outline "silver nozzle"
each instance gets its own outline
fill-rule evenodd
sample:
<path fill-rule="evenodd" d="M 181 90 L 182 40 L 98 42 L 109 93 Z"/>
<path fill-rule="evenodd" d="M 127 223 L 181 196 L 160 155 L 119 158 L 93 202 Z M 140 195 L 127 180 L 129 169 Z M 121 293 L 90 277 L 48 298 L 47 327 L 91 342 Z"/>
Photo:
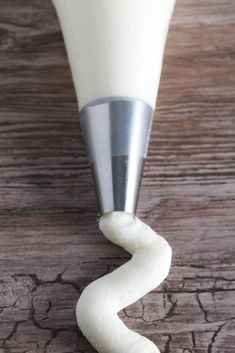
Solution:
<path fill-rule="evenodd" d="M 81 124 L 92 170 L 99 208 L 101 215 L 109 212 L 118 211 L 124 211 L 135 215 L 136 211 L 144 164 L 146 158 L 151 130 L 153 114 L 153 109 L 143 101 L 123 98 L 108 98 L 93 102 L 82 109 L 81 114 Z"/>

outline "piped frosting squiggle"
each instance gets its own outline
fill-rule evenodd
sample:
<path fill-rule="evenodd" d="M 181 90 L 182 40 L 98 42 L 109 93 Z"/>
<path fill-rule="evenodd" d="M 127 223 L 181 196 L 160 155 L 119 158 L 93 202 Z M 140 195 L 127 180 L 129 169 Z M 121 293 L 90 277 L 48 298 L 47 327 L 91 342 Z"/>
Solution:
<path fill-rule="evenodd" d="M 161 284 L 168 274 L 170 269 L 172 252 L 171 248 L 166 240 L 155 232 L 147 225 L 134 216 L 123 212 L 116 212 L 105 215 L 101 219 L 99 225 L 100 229 L 108 240 L 122 247 L 132 255 L 132 259 L 111 273 L 93 282 L 85 288 L 77 304 L 77 322 L 82 332 L 99 353 L 159 353 L 158 349 L 153 342 L 133 331 L 127 328 L 118 316 L 118 312 L 141 298 L 143 296 Z"/>

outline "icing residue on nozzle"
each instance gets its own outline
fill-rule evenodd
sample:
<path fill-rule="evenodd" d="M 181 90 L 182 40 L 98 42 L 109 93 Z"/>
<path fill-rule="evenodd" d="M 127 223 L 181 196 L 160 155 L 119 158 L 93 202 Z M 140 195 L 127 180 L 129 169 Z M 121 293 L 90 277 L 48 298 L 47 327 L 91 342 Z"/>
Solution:
<path fill-rule="evenodd" d="M 127 328 L 118 316 L 119 311 L 140 299 L 143 296 L 161 284 L 167 276 L 170 269 L 172 252 L 168 242 L 135 216 L 122 212 L 116 212 L 105 215 L 101 219 L 99 225 L 100 229 L 106 237 L 112 242 L 122 247 L 132 255 L 131 260 L 111 273 L 106 275 L 90 284 L 83 292 L 77 304 L 77 322 L 82 332 L 99 353 L 159 353 L 158 349 L 152 341 Z"/>

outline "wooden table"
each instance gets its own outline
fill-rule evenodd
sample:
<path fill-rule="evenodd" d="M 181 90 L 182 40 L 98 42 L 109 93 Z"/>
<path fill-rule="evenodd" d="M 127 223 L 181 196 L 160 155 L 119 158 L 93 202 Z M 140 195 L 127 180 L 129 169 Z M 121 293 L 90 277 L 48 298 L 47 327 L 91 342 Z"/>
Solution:
<path fill-rule="evenodd" d="M 129 255 L 105 239 L 97 228 L 95 198 L 81 134 L 73 85 L 59 25 L 53 8 L 49 0 L 1 0 L 0 25 L 0 273 L 0 353 L 86 353 L 95 351 L 77 329 L 75 317 L 75 304 L 85 285 L 127 261 Z M 139 204 L 139 216 L 168 239 L 174 250 L 172 271 L 163 285 L 120 314 L 127 325 L 155 341 L 163 353 L 234 353 L 235 347 L 235 0 L 178 0 L 168 40 L 156 116 Z"/>

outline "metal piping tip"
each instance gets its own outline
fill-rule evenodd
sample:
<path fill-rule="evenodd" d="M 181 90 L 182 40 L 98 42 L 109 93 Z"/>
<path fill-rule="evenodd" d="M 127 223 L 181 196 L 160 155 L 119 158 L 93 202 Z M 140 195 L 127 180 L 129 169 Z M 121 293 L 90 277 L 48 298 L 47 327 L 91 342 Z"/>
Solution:
<path fill-rule="evenodd" d="M 89 160 L 91 165 L 99 209 L 101 215 L 109 212 L 120 211 L 124 211 L 135 215 L 145 160 L 147 155 L 148 145 L 151 131 L 153 114 L 153 109 L 143 101 L 123 98 L 109 98 L 93 102 L 82 109 L 81 114 L 81 125 L 88 152 Z"/>

